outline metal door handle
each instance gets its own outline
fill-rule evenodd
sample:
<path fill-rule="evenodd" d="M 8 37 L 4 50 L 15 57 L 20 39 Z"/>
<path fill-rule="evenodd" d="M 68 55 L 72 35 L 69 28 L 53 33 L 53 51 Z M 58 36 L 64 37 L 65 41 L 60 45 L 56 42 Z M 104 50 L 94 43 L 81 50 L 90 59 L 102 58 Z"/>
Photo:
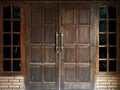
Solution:
<path fill-rule="evenodd" d="M 59 34 L 60 33 L 56 32 L 56 43 L 55 41 L 56 45 L 55 43 L 56 47 L 56 51 L 58 51 L 59 47 Z"/>
<path fill-rule="evenodd" d="M 63 36 L 64 36 L 63 32 L 60 32 L 60 50 L 63 51 Z"/>

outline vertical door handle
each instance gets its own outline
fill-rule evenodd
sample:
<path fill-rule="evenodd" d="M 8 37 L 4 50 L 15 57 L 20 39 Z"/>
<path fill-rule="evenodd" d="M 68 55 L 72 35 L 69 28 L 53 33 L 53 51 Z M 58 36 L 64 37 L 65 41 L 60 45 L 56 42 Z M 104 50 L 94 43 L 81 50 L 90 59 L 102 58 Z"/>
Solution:
<path fill-rule="evenodd" d="M 54 39 L 56 39 L 55 43 L 56 49 L 57 52 L 59 48 L 59 34 L 60 33 L 56 32 L 56 38 Z"/>
<path fill-rule="evenodd" d="M 60 50 L 63 51 L 63 36 L 64 36 L 63 32 L 60 32 Z"/>

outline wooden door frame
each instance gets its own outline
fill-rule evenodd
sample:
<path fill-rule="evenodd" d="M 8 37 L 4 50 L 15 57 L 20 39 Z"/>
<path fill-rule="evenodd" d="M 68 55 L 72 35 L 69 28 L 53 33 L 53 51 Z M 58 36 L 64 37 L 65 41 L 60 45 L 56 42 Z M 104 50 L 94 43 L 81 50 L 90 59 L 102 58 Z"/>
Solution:
<path fill-rule="evenodd" d="M 96 35 L 95 24 L 94 20 L 96 19 L 95 14 L 95 5 L 94 3 L 89 4 L 92 6 L 90 11 L 92 11 L 90 13 L 95 15 L 92 15 L 90 17 L 92 22 L 91 23 L 91 27 L 92 25 L 91 30 L 91 34 L 90 32 L 91 39 L 92 40 L 90 40 L 92 44 L 91 43 L 92 47 L 90 48 L 90 52 L 95 52 L 94 53 L 92 53 L 91 57 L 92 56 L 91 60 L 92 58 L 91 62 L 91 66 L 93 66 L 91 68 L 92 72 L 94 72 L 94 73 L 92 73 L 91 77 L 92 75 L 92 81 L 91 79 L 92 83 L 93 87 L 92 85 L 93 89 L 95 86 L 95 59 L 96 55 L 95 56 L 96 51 L 95 51 L 96 49 L 96 41 L 95 43 L 96 39 Z M 25 22 L 26 28 L 26 33 L 27 33 L 26 37 L 26 41 L 25 45 L 26 51 L 30 49 L 28 49 L 29 47 L 28 48 L 29 45 L 29 36 L 30 38 L 29 34 L 30 36 L 29 27 L 30 23 L 29 22 L 30 12 L 29 14 L 30 10 L 29 8 L 31 7 L 28 5 L 32 3 L 26 3 L 24 4 L 25 6 L 25 12 L 26 24 Z M 30 53 L 30 52 L 29 50 L 27 54 L 26 52 L 26 58 L 25 56 L 26 60 L 26 62 L 25 60 L 26 64 L 25 67 L 26 65 L 25 69 L 26 67 L 25 72 L 25 78 L 26 86 L 30 85 L 28 83 L 28 76 L 27 78 L 28 74 L 27 76 L 28 72 L 31 72 L 26 68 L 29 68 L 29 65 L 27 60 L 29 60 L 30 56 L 29 58 L 28 53 Z M 58 4 L 59 6 L 59 11 L 60 9 L 60 4 Z M 62 79 L 61 77 L 60 79 Z M 60 14 L 59 15 L 60 17 Z M 60 29 L 60 26 L 59 27 Z"/>

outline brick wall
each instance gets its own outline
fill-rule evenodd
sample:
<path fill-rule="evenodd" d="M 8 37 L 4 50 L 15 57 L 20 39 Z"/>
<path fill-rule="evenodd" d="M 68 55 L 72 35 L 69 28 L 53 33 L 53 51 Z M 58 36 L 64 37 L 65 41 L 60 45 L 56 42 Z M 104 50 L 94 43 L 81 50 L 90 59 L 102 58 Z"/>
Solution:
<path fill-rule="evenodd" d="M 24 78 L 22 77 L 0 77 L 0 90 L 25 90 L 24 82 Z"/>
<path fill-rule="evenodd" d="M 96 81 L 96 90 L 120 90 L 120 76 L 97 76 Z M 25 90 L 24 79 L 23 77 L 0 77 L 0 90 Z"/>
<path fill-rule="evenodd" d="M 96 83 L 96 87 L 97 89 L 95 90 L 120 90 L 120 76 L 99 76 L 95 79 L 97 79 Z"/>

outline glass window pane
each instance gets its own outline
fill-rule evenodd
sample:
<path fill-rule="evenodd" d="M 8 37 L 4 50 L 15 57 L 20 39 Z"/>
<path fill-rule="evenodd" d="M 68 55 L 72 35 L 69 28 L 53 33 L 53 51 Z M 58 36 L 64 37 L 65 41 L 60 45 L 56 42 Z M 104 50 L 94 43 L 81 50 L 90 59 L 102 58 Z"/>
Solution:
<path fill-rule="evenodd" d="M 116 47 L 110 47 L 109 50 L 109 58 L 116 58 Z"/>
<path fill-rule="evenodd" d="M 109 15 L 109 19 L 113 19 L 114 18 L 115 20 L 116 16 L 116 8 L 115 8 L 111 6 L 110 5 L 108 11 Z"/>
<path fill-rule="evenodd" d="M 11 34 L 4 34 L 3 37 L 3 45 L 11 45 Z"/>
<path fill-rule="evenodd" d="M 4 8 L 3 9 L 3 18 L 6 19 L 10 19 L 11 17 L 11 6 L 9 6 Z"/>
<path fill-rule="evenodd" d="M 107 30 L 107 24 L 106 20 L 101 20 L 103 21 L 99 21 L 99 31 L 102 32 L 106 32 Z"/>
<path fill-rule="evenodd" d="M 107 71 L 107 61 L 99 61 L 99 71 Z"/>
<path fill-rule="evenodd" d="M 109 23 L 109 32 L 116 32 L 116 20 L 112 21 L 114 20 L 110 20 Z"/>
<path fill-rule="evenodd" d="M 13 47 L 13 58 L 20 58 L 20 47 Z"/>
<path fill-rule="evenodd" d="M 20 8 L 18 7 L 13 6 L 13 18 L 18 19 L 20 19 Z"/>
<path fill-rule="evenodd" d="M 20 21 L 13 21 L 13 32 L 20 32 Z"/>
<path fill-rule="evenodd" d="M 109 61 L 109 71 L 116 71 L 116 61 Z"/>
<path fill-rule="evenodd" d="M 107 35 L 105 34 L 100 34 L 99 37 L 99 44 L 102 45 L 106 45 L 107 43 Z"/>
<path fill-rule="evenodd" d="M 14 60 L 13 63 L 13 71 L 20 71 L 21 69 L 21 65 L 20 60 Z"/>
<path fill-rule="evenodd" d="M 10 58 L 11 56 L 11 48 L 9 47 L 4 47 L 3 50 L 3 58 Z"/>
<path fill-rule="evenodd" d="M 107 17 L 107 12 L 108 8 L 106 7 L 100 7 L 99 10 L 99 18 L 102 19 L 106 19 Z"/>
<path fill-rule="evenodd" d="M 11 30 L 11 21 L 3 21 L 3 32 L 10 32 Z"/>
<path fill-rule="evenodd" d="M 13 34 L 13 45 L 20 45 L 20 34 Z"/>
<path fill-rule="evenodd" d="M 116 45 L 116 34 L 109 34 L 109 45 Z"/>
<path fill-rule="evenodd" d="M 107 48 L 105 47 L 99 47 L 99 58 L 107 58 Z"/>
<path fill-rule="evenodd" d="M 4 60 L 3 63 L 3 71 L 11 71 L 11 61 L 9 60 Z"/>

